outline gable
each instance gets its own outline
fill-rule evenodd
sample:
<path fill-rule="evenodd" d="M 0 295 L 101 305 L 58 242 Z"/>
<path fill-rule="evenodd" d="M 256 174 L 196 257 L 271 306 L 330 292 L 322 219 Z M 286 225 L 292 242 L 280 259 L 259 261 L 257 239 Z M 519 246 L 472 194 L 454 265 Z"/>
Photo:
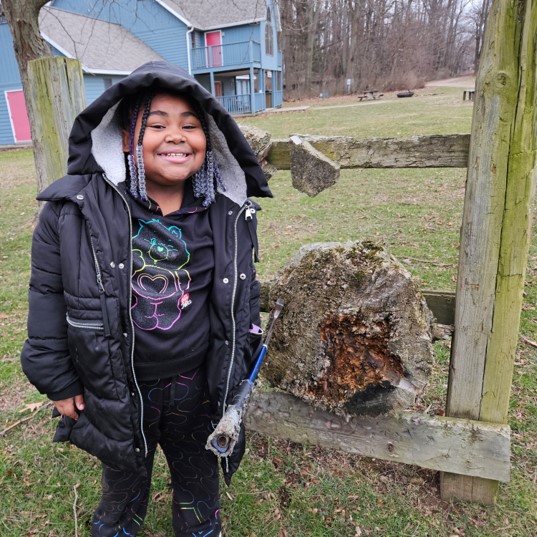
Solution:
<path fill-rule="evenodd" d="M 252 23 L 259 22 L 265 19 L 267 6 L 265 0 L 198 0 L 194 1 L 166 0 L 157 0 L 160 4 L 178 17 L 186 23 L 200 30 L 207 30 Z"/>

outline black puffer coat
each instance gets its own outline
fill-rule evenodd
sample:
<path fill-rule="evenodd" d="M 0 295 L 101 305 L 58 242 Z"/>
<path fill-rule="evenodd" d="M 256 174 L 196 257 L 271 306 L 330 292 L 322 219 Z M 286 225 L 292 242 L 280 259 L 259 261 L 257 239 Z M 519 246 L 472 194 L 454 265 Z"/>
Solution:
<path fill-rule="evenodd" d="M 85 408 L 77 422 L 63 418 L 56 437 L 68 440 L 112 466 L 140 471 L 146 448 L 142 427 L 141 402 L 133 367 L 134 331 L 130 315 L 131 297 L 131 218 L 125 190 L 125 169 L 120 130 L 114 115 L 116 106 L 123 97 L 153 86 L 186 92 L 200 103 L 209 116 L 210 135 L 225 187 L 209 210 L 214 237 L 215 270 L 210 309 L 211 342 L 206 363 L 208 383 L 216 420 L 222 414 L 234 391 L 249 369 L 253 350 L 258 344 L 249 333 L 251 323 L 259 325 L 259 292 L 252 256 L 257 247 L 255 206 L 246 196 L 271 196 L 259 164 L 235 122 L 211 95 L 179 68 L 162 62 L 150 62 L 110 88 L 77 118 L 71 132 L 68 175 L 48 187 L 38 198 L 47 201 L 34 234 L 29 299 L 28 337 L 22 352 L 22 366 L 30 381 L 53 401 L 84 393 Z M 227 480 L 238 466 L 244 447 L 241 441 L 225 468 Z"/>

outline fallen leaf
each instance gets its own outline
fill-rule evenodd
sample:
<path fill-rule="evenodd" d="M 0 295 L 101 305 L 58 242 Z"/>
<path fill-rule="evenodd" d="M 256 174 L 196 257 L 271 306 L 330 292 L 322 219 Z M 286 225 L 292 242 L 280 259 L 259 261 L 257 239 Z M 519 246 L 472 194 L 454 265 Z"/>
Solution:
<path fill-rule="evenodd" d="M 21 412 L 29 411 L 31 412 L 35 412 L 42 407 L 45 403 L 43 400 L 42 402 L 32 403 L 27 404 Z"/>

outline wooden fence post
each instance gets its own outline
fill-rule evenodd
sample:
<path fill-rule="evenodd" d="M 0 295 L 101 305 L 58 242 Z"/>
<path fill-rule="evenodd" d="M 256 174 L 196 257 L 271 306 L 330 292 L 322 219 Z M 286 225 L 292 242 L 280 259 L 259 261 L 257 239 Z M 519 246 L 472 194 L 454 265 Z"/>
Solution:
<path fill-rule="evenodd" d="M 33 103 L 34 117 L 30 118 L 34 125 L 34 137 L 33 142 L 36 166 L 38 190 L 40 191 L 54 180 L 65 175 L 67 166 L 68 148 L 68 138 L 75 118 L 85 106 L 85 99 L 83 77 L 80 62 L 74 59 L 56 56 L 52 56 L 30 61 L 28 65 L 28 73 L 30 92 L 29 96 Z"/>
<path fill-rule="evenodd" d="M 446 415 L 496 423 L 506 423 L 528 252 L 536 149 L 536 104 L 535 81 L 536 77 L 535 36 L 537 32 L 537 3 L 530 0 L 495 0 L 490 11 L 477 81 L 461 239 L 455 318 L 455 331 L 451 360 Z M 494 503 L 498 486 L 497 481 L 444 473 L 441 480 L 441 493 L 444 498 L 454 497 L 484 503 Z"/>

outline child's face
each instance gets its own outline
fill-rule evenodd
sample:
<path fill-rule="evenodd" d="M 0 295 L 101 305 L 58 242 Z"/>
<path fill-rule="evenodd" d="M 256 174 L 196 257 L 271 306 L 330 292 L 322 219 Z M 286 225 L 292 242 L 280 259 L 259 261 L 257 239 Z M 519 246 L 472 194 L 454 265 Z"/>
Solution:
<path fill-rule="evenodd" d="M 182 189 L 185 181 L 200 169 L 204 162 L 206 149 L 206 139 L 201 123 L 194 113 L 189 103 L 180 97 L 167 94 L 156 94 L 152 101 L 142 142 L 143 156 L 147 191 L 151 196 L 151 192 L 163 188 Z M 134 140 L 136 145 L 140 131 L 143 111 L 140 111 L 134 134 Z M 123 151 L 129 151 L 129 132 L 123 131 Z"/>

